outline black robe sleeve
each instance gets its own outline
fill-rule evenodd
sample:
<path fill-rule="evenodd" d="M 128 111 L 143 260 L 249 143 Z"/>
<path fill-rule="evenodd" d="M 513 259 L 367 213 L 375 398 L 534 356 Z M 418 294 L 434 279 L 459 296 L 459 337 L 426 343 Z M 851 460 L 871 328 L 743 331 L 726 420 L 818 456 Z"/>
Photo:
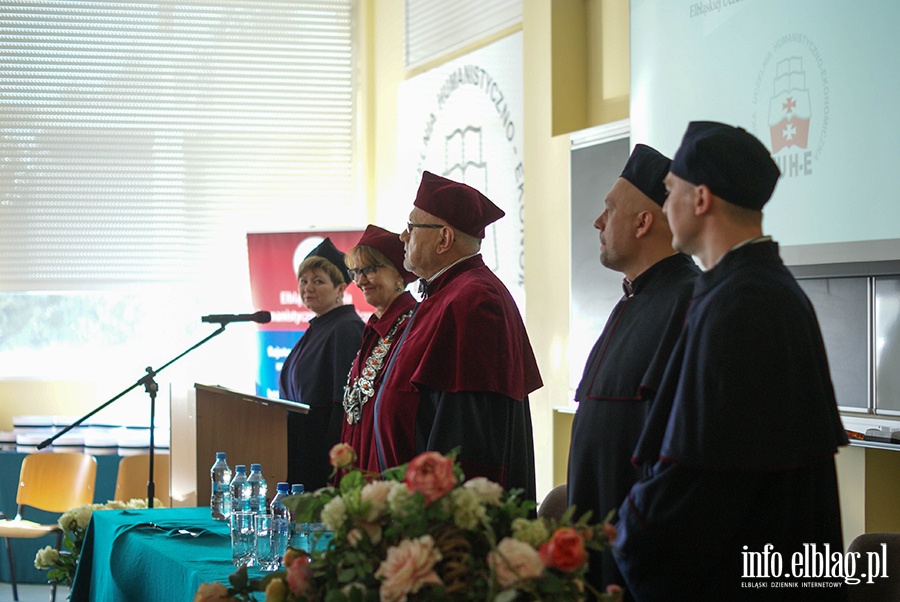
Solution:
<path fill-rule="evenodd" d="M 446 453 L 460 447 L 458 458 L 467 479 L 482 475 L 508 489 L 522 489 L 524 498 L 534 501 L 536 497 L 533 438 L 528 397 L 521 401 L 491 392 L 450 392 L 428 390 L 420 392 L 420 403 L 416 421 L 416 452 L 431 451 Z"/>

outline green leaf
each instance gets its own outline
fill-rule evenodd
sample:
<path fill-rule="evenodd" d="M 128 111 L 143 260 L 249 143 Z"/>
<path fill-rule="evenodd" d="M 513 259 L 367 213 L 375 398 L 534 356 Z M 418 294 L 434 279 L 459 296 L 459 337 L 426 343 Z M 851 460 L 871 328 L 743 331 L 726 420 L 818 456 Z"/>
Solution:
<path fill-rule="evenodd" d="M 248 579 L 247 566 L 243 564 L 240 568 L 229 576 L 229 583 L 236 589 L 243 591 L 247 589 L 248 585 Z"/>
<path fill-rule="evenodd" d="M 358 470 L 353 470 L 346 474 L 342 479 L 340 483 L 340 490 L 342 495 L 354 490 L 362 488 L 365 484 L 366 480 L 362 473 Z"/>
<path fill-rule="evenodd" d="M 388 469 L 382 473 L 383 480 L 391 480 L 401 482 L 405 481 L 405 476 L 408 465 L 408 463 L 392 468 Z"/>

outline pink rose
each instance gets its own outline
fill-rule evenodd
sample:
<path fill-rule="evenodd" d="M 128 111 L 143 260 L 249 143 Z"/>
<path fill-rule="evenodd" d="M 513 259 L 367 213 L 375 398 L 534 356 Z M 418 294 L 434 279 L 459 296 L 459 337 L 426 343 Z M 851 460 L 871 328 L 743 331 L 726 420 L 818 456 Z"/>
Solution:
<path fill-rule="evenodd" d="M 541 545 L 539 550 L 541 559 L 547 566 L 555 568 L 565 572 L 570 572 L 582 567 L 587 560 L 588 555 L 581 535 L 574 529 L 570 527 L 563 527 L 556 530 L 548 541 Z"/>
<path fill-rule="evenodd" d="M 234 598 L 229 593 L 227 587 L 220 583 L 202 583 L 196 592 L 194 598 L 194 602 L 234 601 Z"/>
<path fill-rule="evenodd" d="M 367 505 L 367 510 L 365 514 L 362 518 L 366 521 L 370 522 L 374 521 L 387 511 L 387 499 L 389 494 L 396 484 L 389 481 L 372 481 L 364 485 L 360 493 L 360 499 L 363 505 Z"/>
<path fill-rule="evenodd" d="M 507 537 L 499 542 L 496 549 L 490 552 L 487 557 L 488 564 L 494 572 L 497 582 L 504 588 L 510 587 L 521 581 L 540 577 L 545 569 L 537 550 L 528 544 L 513 538 Z"/>
<path fill-rule="evenodd" d="M 357 547 L 361 541 L 363 541 L 364 534 L 367 535 L 370 542 L 375 545 L 380 543 L 382 536 L 381 524 L 363 521 L 356 521 L 356 526 L 351 529 L 347 534 L 346 539 L 348 544 L 352 547 Z"/>
<path fill-rule="evenodd" d="M 346 536 L 347 543 L 352 547 L 356 547 L 363 539 L 363 533 L 361 529 L 357 528 L 352 528 L 354 529 L 349 530 Z"/>
<path fill-rule="evenodd" d="M 452 460 L 437 452 L 424 452 L 415 457 L 408 465 L 405 480 L 408 488 L 412 491 L 421 493 L 425 499 L 425 504 L 429 505 L 449 492 L 456 486 L 457 479 L 454 473 Z"/>
<path fill-rule="evenodd" d="M 337 469 L 347 469 L 351 467 L 357 459 L 356 453 L 351 445 L 344 443 L 337 443 L 329 451 L 330 464 Z"/>
<path fill-rule="evenodd" d="M 406 602 L 408 594 L 417 593 L 424 585 L 440 585 L 442 581 L 433 568 L 441 558 L 440 551 L 435 548 L 433 540 L 429 534 L 417 539 L 405 539 L 396 546 L 389 548 L 385 559 L 374 575 L 383 582 L 380 587 L 380 597 L 382 602 Z"/>
<path fill-rule="evenodd" d="M 302 556 L 309 556 L 306 552 L 296 549 L 297 548 L 288 547 L 284 555 L 282 560 L 282 564 L 286 567 L 291 565 L 296 558 Z"/>
<path fill-rule="evenodd" d="M 616 540 L 617 536 L 617 530 L 615 526 L 605 522 L 602 526 L 602 531 L 610 544 L 614 544 Z"/>
<path fill-rule="evenodd" d="M 312 571 L 309 565 L 309 557 L 305 555 L 299 555 L 292 558 L 290 564 L 286 564 L 286 580 L 292 596 L 302 596 L 312 585 Z"/>

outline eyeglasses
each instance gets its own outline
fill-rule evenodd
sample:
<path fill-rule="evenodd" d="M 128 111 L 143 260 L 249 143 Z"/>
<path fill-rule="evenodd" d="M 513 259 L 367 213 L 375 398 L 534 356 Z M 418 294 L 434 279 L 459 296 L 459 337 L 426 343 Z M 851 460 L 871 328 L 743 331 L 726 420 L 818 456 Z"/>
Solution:
<path fill-rule="evenodd" d="M 445 227 L 441 224 L 424 224 L 408 222 L 406 227 L 406 231 L 410 236 L 415 228 L 437 229 Z"/>
<path fill-rule="evenodd" d="M 359 267 L 361 268 L 355 268 L 348 269 L 348 273 L 352 280 L 356 280 L 357 277 L 363 275 L 368 277 L 375 273 L 380 267 L 384 267 L 381 263 Z"/>

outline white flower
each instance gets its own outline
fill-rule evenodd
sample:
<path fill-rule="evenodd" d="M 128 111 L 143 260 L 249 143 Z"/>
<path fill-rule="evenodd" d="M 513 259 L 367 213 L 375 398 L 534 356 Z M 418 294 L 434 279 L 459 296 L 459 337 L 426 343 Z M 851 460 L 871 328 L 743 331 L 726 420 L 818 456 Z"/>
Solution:
<path fill-rule="evenodd" d="M 477 495 L 473 490 L 465 488 L 456 488 L 449 494 L 453 505 L 453 517 L 455 525 L 461 529 L 472 530 L 477 526 L 486 513 L 485 508 Z"/>
<path fill-rule="evenodd" d="M 128 502 L 124 503 L 121 509 L 144 509 L 148 508 L 147 502 L 147 498 L 131 498 Z M 153 508 L 163 508 L 165 507 L 160 499 L 153 497 Z M 113 504 L 119 504 L 119 502 L 110 501 L 108 504 L 109 508 L 113 508 Z"/>
<path fill-rule="evenodd" d="M 54 567 L 59 559 L 59 554 L 57 550 L 50 546 L 45 546 L 36 553 L 34 564 L 35 568 L 39 570 L 46 570 Z"/>
<path fill-rule="evenodd" d="M 387 510 L 387 500 L 388 496 L 393 489 L 396 482 L 384 481 L 372 481 L 363 486 L 360 494 L 360 498 L 363 505 L 368 507 L 366 512 L 361 518 L 369 522 L 372 522 L 381 517 Z"/>
<path fill-rule="evenodd" d="M 500 586 L 506 588 L 511 587 L 523 581 L 538 578 L 543 574 L 544 566 L 538 551 L 524 542 L 509 538 L 505 538 L 500 541 L 495 550 L 489 552 L 487 560 L 494 573 L 496 579 Z"/>
<path fill-rule="evenodd" d="M 502 486 L 484 477 L 475 477 L 465 482 L 463 487 L 472 490 L 485 504 L 500 505 L 503 491 Z"/>
<path fill-rule="evenodd" d="M 515 518 L 512 524 L 512 535 L 515 539 L 528 544 L 535 548 L 539 547 L 543 543 L 551 536 L 543 519 L 531 520 L 523 518 Z"/>
<path fill-rule="evenodd" d="M 395 482 L 395 486 L 390 491 L 387 498 L 387 502 L 389 510 L 392 516 L 400 518 L 405 515 L 404 507 L 413 495 L 404 483 Z"/>
<path fill-rule="evenodd" d="M 62 515 L 57 522 L 60 528 L 66 531 L 74 531 L 78 530 L 83 531 L 86 529 L 94 509 L 94 504 L 86 504 L 71 509 Z"/>
<path fill-rule="evenodd" d="M 340 496 L 336 496 L 326 503 L 321 512 L 321 520 L 328 530 L 334 531 L 338 531 L 347 518 L 347 514 L 346 505 L 344 501 Z"/>

